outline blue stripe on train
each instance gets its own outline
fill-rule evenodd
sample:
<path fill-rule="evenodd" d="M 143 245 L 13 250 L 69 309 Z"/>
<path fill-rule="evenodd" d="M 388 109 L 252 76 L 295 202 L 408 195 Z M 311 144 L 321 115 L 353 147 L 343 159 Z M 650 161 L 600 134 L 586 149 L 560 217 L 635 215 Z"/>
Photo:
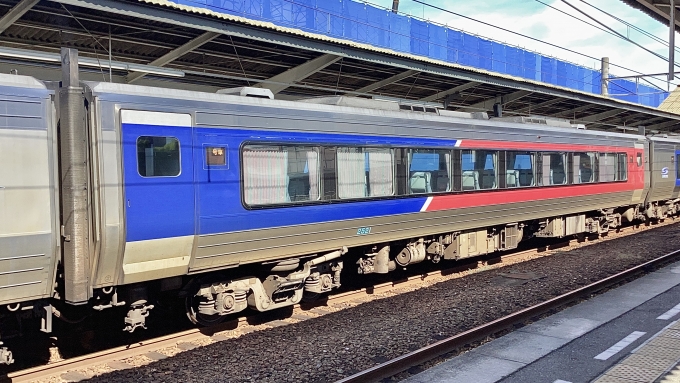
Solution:
<path fill-rule="evenodd" d="M 674 163 L 675 169 L 675 175 L 676 181 L 675 185 L 676 187 L 680 186 L 680 150 L 676 150 L 675 153 L 675 165 Z"/>
<path fill-rule="evenodd" d="M 428 198 L 424 197 L 392 200 L 386 200 L 323 204 L 311 206 L 302 206 L 286 208 L 266 209 L 261 209 L 246 211 L 232 215 L 217 217 L 200 217 L 200 234 L 209 234 L 234 231 L 259 229 L 334 221 L 385 216 L 418 212 Z"/>
<path fill-rule="evenodd" d="M 301 132 L 288 132 L 230 129 L 197 128 L 132 124 L 122 124 L 123 135 L 126 204 L 127 242 L 195 234 L 211 234 L 363 218 L 376 217 L 418 212 L 426 201 L 426 197 L 416 197 L 387 200 L 359 201 L 248 210 L 242 205 L 240 187 L 240 148 L 243 143 L 268 142 L 306 144 L 354 145 L 384 145 L 408 147 L 455 147 L 456 140 L 340 134 L 328 134 Z M 159 136 L 172 136 L 180 138 L 181 162 L 181 176 L 169 178 L 152 178 L 140 177 L 137 170 L 136 140 L 140 135 Z M 220 146 L 225 148 L 228 154 L 226 165 L 212 168 L 205 163 L 205 146 Z M 194 142 L 187 146 L 188 136 Z"/>

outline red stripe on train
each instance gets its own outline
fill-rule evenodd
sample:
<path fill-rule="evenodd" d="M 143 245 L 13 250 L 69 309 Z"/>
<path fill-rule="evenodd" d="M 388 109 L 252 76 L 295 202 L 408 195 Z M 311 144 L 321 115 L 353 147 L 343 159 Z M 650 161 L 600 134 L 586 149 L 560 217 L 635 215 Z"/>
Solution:
<path fill-rule="evenodd" d="M 465 139 L 461 140 L 460 148 L 497 150 L 508 149 L 535 151 L 545 150 L 556 151 L 581 152 L 595 151 L 604 152 L 624 152 L 631 155 L 638 151 L 642 153 L 642 150 L 629 147 L 598 145 L 557 144 L 540 142 L 540 135 L 536 135 L 536 142 L 513 142 L 501 141 L 481 140 Z"/>
<path fill-rule="evenodd" d="M 627 191 L 631 192 L 636 189 L 641 189 L 643 186 L 635 187 L 634 182 L 627 182 L 577 185 L 523 188 L 488 191 L 468 192 L 448 195 L 434 196 L 426 211 L 434 211 L 459 208 L 480 207 L 501 204 L 525 202 L 537 201 L 571 197 L 588 196 Z"/>

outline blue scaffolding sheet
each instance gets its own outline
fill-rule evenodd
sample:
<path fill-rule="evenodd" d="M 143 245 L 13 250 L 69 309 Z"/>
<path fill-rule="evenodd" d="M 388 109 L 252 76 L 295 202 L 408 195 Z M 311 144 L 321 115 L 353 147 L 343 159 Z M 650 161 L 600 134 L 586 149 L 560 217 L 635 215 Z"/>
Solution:
<path fill-rule="evenodd" d="M 280 25 L 372 45 L 397 51 L 450 62 L 593 93 L 600 93 L 600 72 L 594 70 L 486 39 L 446 27 L 389 11 L 355 0 L 169 0 L 178 4 L 209 9 L 216 12 L 267 21 Z M 623 79 L 609 81 L 609 93 L 619 99 L 657 107 L 669 94 L 652 87 Z"/>

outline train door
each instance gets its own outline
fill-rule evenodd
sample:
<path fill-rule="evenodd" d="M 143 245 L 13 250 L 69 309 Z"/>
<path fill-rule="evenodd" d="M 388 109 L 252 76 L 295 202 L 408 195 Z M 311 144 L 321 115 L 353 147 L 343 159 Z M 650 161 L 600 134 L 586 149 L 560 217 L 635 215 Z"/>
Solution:
<path fill-rule="evenodd" d="M 644 142 L 638 142 L 634 144 L 635 153 L 632 163 L 629 164 L 629 176 L 634 180 L 638 181 L 642 179 L 643 188 L 634 190 L 632 203 L 644 203 L 647 199 L 651 183 L 651 174 L 650 170 L 651 162 L 651 155 L 652 147 L 649 141 L 645 140 Z"/>
<path fill-rule="evenodd" d="M 217 233 L 229 231 L 229 227 L 222 227 L 224 222 L 218 218 L 233 213 L 233 202 L 240 206 L 240 196 L 238 184 L 238 170 L 234 166 L 236 161 L 229 159 L 230 149 L 239 150 L 229 143 L 234 137 L 204 130 L 196 132 L 196 149 L 194 153 L 196 167 L 195 174 L 197 189 L 198 233 L 203 234 Z"/>
<path fill-rule="evenodd" d="M 192 249 L 195 230 L 195 201 L 194 188 L 192 119 L 189 114 L 121 110 L 124 182 L 124 202 L 126 233 L 126 243 L 123 264 L 124 277 L 122 283 L 127 283 L 182 274 L 187 271 Z"/>
<path fill-rule="evenodd" d="M 238 164 L 238 155 L 240 139 L 229 133 L 215 129 L 197 128 L 195 135 L 195 148 L 194 155 L 197 204 L 198 233 L 202 235 L 217 234 L 232 231 L 234 221 L 243 211 L 240 193 L 240 170 Z M 206 245 L 206 237 L 199 237 L 196 252 L 189 270 L 208 266 L 212 267 L 217 265 L 232 264 L 233 259 L 226 257 L 214 257 L 214 248 Z M 220 237 L 212 235 L 207 238 L 218 241 Z"/>

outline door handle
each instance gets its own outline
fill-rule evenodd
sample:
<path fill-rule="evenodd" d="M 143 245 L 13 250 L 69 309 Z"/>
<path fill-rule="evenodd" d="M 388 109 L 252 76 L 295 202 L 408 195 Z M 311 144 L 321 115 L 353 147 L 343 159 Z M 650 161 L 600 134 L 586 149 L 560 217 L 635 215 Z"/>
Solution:
<path fill-rule="evenodd" d="M 130 205 L 130 201 L 128 198 L 127 202 L 127 206 L 129 209 Z"/>

